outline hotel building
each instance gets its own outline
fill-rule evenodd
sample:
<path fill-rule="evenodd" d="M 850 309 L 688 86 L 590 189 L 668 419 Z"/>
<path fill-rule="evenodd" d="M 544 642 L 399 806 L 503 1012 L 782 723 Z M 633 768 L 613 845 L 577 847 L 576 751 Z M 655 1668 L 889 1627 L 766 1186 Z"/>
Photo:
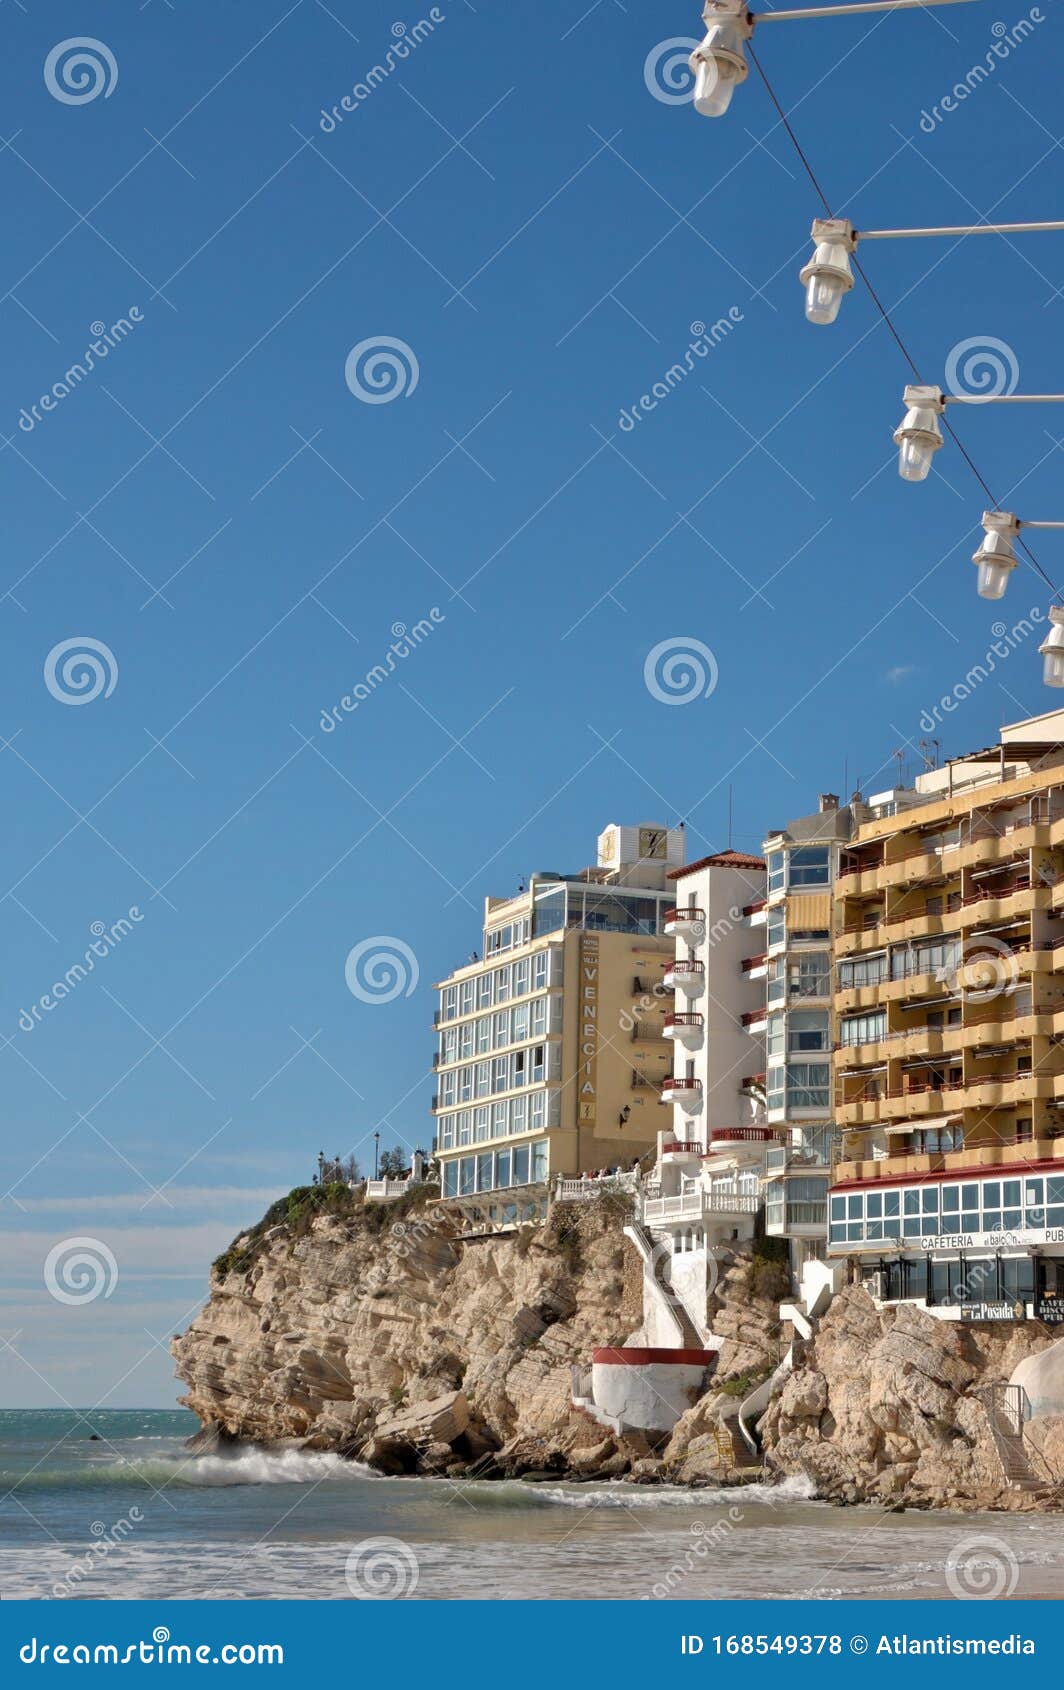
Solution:
<path fill-rule="evenodd" d="M 683 861 L 684 831 L 644 825 L 607 827 L 598 840 L 597 866 L 569 874 L 538 871 L 514 897 L 485 899 L 482 953 L 439 983 L 434 1120 L 442 1199 L 461 1208 L 471 1228 L 489 1230 L 543 1217 L 551 1181 L 609 1167 L 629 1167 L 655 1145 L 660 1116 L 659 1099 L 671 1052 L 663 1031 L 673 997 L 662 981 L 675 947 L 665 932 L 665 912 L 672 903 L 665 876 Z"/>
<path fill-rule="evenodd" d="M 836 1117 L 844 1136 L 830 1191 L 829 1259 L 846 1258 L 879 1301 L 915 1300 L 940 1317 L 953 1320 L 1064 1316 L 1064 787 L 1064 712 L 1054 712 L 1003 728 L 1000 743 L 919 775 L 913 787 L 875 796 L 843 856 L 835 891 Z"/>

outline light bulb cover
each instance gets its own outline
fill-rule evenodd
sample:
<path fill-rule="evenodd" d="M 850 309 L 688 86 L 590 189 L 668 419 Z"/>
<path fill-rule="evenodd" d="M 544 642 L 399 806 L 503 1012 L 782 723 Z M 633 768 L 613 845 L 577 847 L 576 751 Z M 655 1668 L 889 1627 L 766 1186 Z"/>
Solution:
<path fill-rule="evenodd" d="M 1055 605 L 1050 607 L 1049 613 L 1051 626 L 1046 638 L 1038 649 L 1044 660 L 1043 679 L 1047 686 L 1055 688 L 1064 687 L 1064 607 Z"/>
<path fill-rule="evenodd" d="M 978 567 L 977 589 L 980 596 L 989 600 L 998 600 L 1004 596 L 1011 571 L 1017 567 L 1018 560 L 1016 555 L 1014 541 L 1019 532 L 1020 523 L 1011 512 L 985 512 L 982 519 L 984 536 L 971 561 Z"/>
<path fill-rule="evenodd" d="M 704 14 L 708 27 L 707 35 L 690 56 L 689 65 L 695 79 L 694 106 L 701 116 L 721 117 L 729 107 L 735 88 L 747 79 L 749 72 L 744 43 L 751 37 L 753 27 L 746 13 L 730 7 L 715 8 L 707 4 Z"/>
<path fill-rule="evenodd" d="M 813 255 L 799 273 L 799 278 L 806 290 L 806 316 L 812 322 L 825 325 L 836 320 L 843 295 L 854 287 L 854 279 L 850 256 L 856 244 L 856 236 L 851 223 L 845 219 L 815 219 L 811 231 L 815 245 Z"/>
<path fill-rule="evenodd" d="M 933 454 L 944 444 L 939 419 L 944 409 L 945 399 L 940 388 L 920 385 L 909 385 L 904 389 L 903 402 L 907 408 L 901 424 L 894 434 L 894 442 L 901 448 L 899 467 L 901 478 L 912 481 L 924 481 L 930 471 Z"/>

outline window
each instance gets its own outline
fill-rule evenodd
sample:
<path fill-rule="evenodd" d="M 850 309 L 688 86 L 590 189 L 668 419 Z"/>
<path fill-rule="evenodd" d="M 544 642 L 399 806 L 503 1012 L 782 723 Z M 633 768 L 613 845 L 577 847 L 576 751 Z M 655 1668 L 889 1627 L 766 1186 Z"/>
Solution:
<path fill-rule="evenodd" d="M 839 1024 L 840 1042 L 845 1048 L 885 1039 L 887 1031 L 887 1014 L 885 1009 L 842 1018 Z"/>
<path fill-rule="evenodd" d="M 798 1062 L 789 1064 L 787 1070 L 787 1090 L 789 1106 L 796 1108 L 821 1109 L 825 1111 L 829 1108 L 829 1083 L 830 1069 L 827 1063 Z"/>
<path fill-rule="evenodd" d="M 828 952 L 807 952 L 798 954 L 790 959 L 788 970 L 788 992 L 791 997 L 810 998 L 828 997 L 830 993 L 830 957 Z"/>
<path fill-rule="evenodd" d="M 545 950 L 536 953 L 532 959 L 532 988 L 536 991 L 542 990 L 548 985 L 549 953 Z"/>
<path fill-rule="evenodd" d="M 447 1197 L 453 1197 L 457 1195 L 458 1187 L 458 1176 L 459 1164 L 457 1160 L 448 1160 L 443 1165 L 443 1175 L 442 1196 Z"/>
<path fill-rule="evenodd" d="M 788 1050 L 792 1053 L 827 1051 L 829 1047 L 828 1016 L 826 1012 L 812 1011 L 792 1011 L 787 1019 L 788 1035 Z"/>
<path fill-rule="evenodd" d="M 841 960 L 838 965 L 838 983 L 840 991 L 884 982 L 888 978 L 886 952 L 880 952 L 845 960 Z"/>
<path fill-rule="evenodd" d="M 789 887 L 810 886 L 825 886 L 829 884 L 830 868 L 830 854 L 828 848 L 806 847 L 792 850 L 790 854 L 789 869 Z"/>
<path fill-rule="evenodd" d="M 446 1020 L 453 1019 L 457 1013 L 458 994 L 456 985 L 445 987 L 442 997 L 442 1018 Z"/>
<path fill-rule="evenodd" d="M 785 886 L 785 856 L 782 849 L 777 848 L 768 852 L 767 857 L 768 879 L 768 892 L 770 896 L 774 893 L 783 891 Z"/>
<path fill-rule="evenodd" d="M 782 904 L 769 909 L 767 919 L 767 930 L 766 949 L 771 950 L 785 943 L 786 936 L 785 912 Z"/>

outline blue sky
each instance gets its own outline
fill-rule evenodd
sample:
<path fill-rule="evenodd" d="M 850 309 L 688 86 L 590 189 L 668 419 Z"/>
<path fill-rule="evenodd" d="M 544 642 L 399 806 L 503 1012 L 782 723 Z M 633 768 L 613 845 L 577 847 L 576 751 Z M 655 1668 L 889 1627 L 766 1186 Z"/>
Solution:
<path fill-rule="evenodd" d="M 477 945 L 482 894 L 509 892 L 530 868 L 582 865 L 608 820 L 686 819 L 693 853 L 724 844 L 731 786 L 736 844 L 749 848 L 825 790 L 890 784 L 897 747 L 911 754 L 923 716 L 985 654 L 997 614 L 973 590 L 982 494 L 950 445 L 926 486 L 901 484 L 891 441 L 907 371 L 860 285 L 830 331 L 805 324 L 797 276 L 818 204 L 755 74 L 720 123 L 650 96 L 643 64 L 660 41 L 700 35 L 697 5 L 444 3 L 418 46 L 329 133 L 319 122 L 428 11 L 319 0 L 120 0 L 108 5 L 14 3 L 5 9 L 3 195 L 5 626 L 0 1018 L 6 1125 L 0 1159 L 0 1398 L 5 1405 L 168 1404 L 174 1393 L 164 1341 L 202 1298 L 208 1261 L 273 1195 L 308 1178 L 319 1146 L 371 1156 L 373 1128 L 412 1144 L 429 1137 L 431 983 Z M 1059 19 L 1052 17 L 929 135 L 919 121 L 1027 10 L 975 3 L 924 13 L 762 29 L 758 51 L 838 212 L 867 227 L 1060 216 Z M 965 339 L 1004 340 L 1024 391 L 1064 389 L 1064 236 L 870 245 L 864 260 L 929 382 Z M 958 425 L 1002 504 L 1030 518 L 1062 518 L 1059 410 L 971 409 Z M 992 742 L 1000 722 L 1048 707 L 1034 638 L 945 720 L 946 753 Z M 112 1295 L 67 1307 L 43 1288 L 47 1251 L 79 1235 L 103 1241 L 119 1267 Z M 378 933 L 411 947 L 419 984 L 386 1004 L 359 1002 L 344 983 L 347 952 Z M 660 702 L 643 679 L 648 652 L 674 638 L 710 647 L 717 688 L 682 709 Z M 53 96 L 43 74 L 52 47 L 79 35 L 104 42 L 111 93 L 73 105 Z M 364 403 L 344 381 L 351 348 L 387 336 L 406 344 L 405 395 Z M 84 638 L 101 643 L 110 690 L 75 708 L 43 674 L 57 645 Z M 630 430 L 618 421 L 687 352 L 693 329 L 732 315 L 730 331 L 680 386 Z M 435 613 L 432 633 L 330 734 L 320 718 L 387 654 L 395 634 Z M 107 323 L 133 324 L 104 360 L 29 429 L 24 418 Z M 30 1008 L 122 916 L 130 927 L 65 1001 L 34 1019 Z M 1024 568 L 1005 601 L 1008 623 L 1048 604 L 1046 586 Z M 1037 549 L 1050 575 L 1064 576 L 1051 535 Z"/>

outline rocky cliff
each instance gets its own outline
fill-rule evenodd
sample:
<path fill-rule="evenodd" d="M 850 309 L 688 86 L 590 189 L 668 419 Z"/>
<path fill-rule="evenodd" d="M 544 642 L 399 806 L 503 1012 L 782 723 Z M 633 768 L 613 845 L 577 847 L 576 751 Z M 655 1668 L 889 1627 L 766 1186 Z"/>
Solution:
<path fill-rule="evenodd" d="M 615 1440 L 571 1405 L 571 1364 L 586 1362 L 595 1346 L 622 1344 L 642 1322 L 642 1264 L 622 1232 L 629 1211 L 616 1199 L 555 1207 L 545 1228 L 457 1243 L 450 1218 L 430 1201 L 382 1208 L 339 1197 L 321 1207 L 309 1193 L 294 1193 L 215 1264 L 207 1307 L 172 1347 L 187 1404 L 212 1434 L 261 1442 L 289 1439 L 362 1457 L 385 1471 L 559 1472 L 621 1474 L 643 1461 L 647 1477 L 658 1470 L 641 1440 Z M 751 1265 L 738 1258 L 721 1276 L 712 1316 L 728 1335 L 718 1371 L 720 1380 L 767 1370 L 776 1363 L 775 1285 L 753 1286 Z"/>
<path fill-rule="evenodd" d="M 1043 1488 L 1026 1490 L 1008 1486 L 985 1406 L 985 1387 L 1008 1381 L 1018 1363 L 1055 1343 L 1061 1334 L 1036 1323 L 967 1326 L 936 1320 L 919 1309 L 904 1305 L 879 1312 L 862 1288 L 851 1285 L 834 1300 L 795 1369 L 770 1406 L 761 1427 L 768 1466 L 780 1474 L 804 1474 L 813 1480 L 819 1495 L 842 1501 L 942 1507 L 1032 1509 L 1059 1506 L 1055 1488 L 1064 1473 L 1064 1421 L 1045 1419 L 1030 1424 L 1024 1443 L 1033 1481 Z"/>
<path fill-rule="evenodd" d="M 739 1251 L 722 1262 L 706 1321 L 725 1341 L 706 1393 L 684 1416 L 663 1449 L 611 1436 L 570 1404 L 570 1364 L 586 1362 L 595 1346 L 623 1344 L 642 1322 L 642 1264 L 622 1233 L 628 1211 L 614 1199 L 555 1207 L 545 1228 L 458 1243 L 451 1219 L 424 1194 L 389 1208 L 366 1207 L 340 1187 L 334 1194 L 293 1193 L 216 1263 L 206 1309 L 172 1345 L 179 1376 L 208 1437 L 291 1441 L 361 1457 L 386 1472 L 471 1473 L 484 1477 L 541 1472 L 700 1484 L 750 1477 L 750 1459 L 735 1424 L 739 1403 L 780 1360 L 780 1269 L 773 1263 Z M 906 1307 L 878 1312 L 863 1290 L 852 1286 L 836 1298 L 761 1421 L 766 1467 L 778 1475 L 810 1478 L 819 1495 L 838 1501 L 918 1506 L 1031 1508 L 1055 1505 L 1053 1492 L 1009 1488 L 979 1392 L 1059 1336 L 1038 1325 L 962 1327 Z M 1036 1423 L 1029 1451 L 1036 1477 L 1064 1473 L 1064 1421 Z"/>

